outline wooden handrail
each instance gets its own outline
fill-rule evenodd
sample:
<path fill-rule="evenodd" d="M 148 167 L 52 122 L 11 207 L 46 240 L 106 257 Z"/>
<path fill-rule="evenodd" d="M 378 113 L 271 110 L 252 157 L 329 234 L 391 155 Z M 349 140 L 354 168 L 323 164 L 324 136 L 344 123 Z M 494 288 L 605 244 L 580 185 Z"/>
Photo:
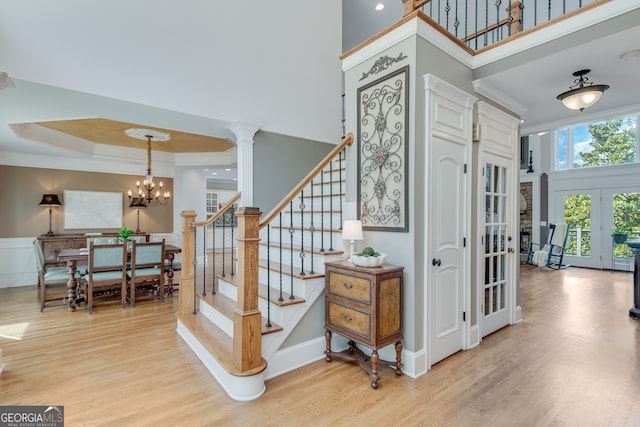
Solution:
<path fill-rule="evenodd" d="M 404 8 L 404 16 L 405 16 L 420 8 L 424 5 L 430 2 L 432 0 L 403 0 Z"/>
<path fill-rule="evenodd" d="M 351 145 L 353 141 L 353 134 L 349 133 L 330 153 L 293 188 L 278 205 L 275 206 L 260 222 L 259 228 L 261 229 L 268 225 L 282 210 L 284 210 L 287 206 L 316 176 L 327 165 L 347 146 Z"/>
<path fill-rule="evenodd" d="M 206 220 L 192 223 L 192 226 L 196 227 L 207 226 L 218 220 L 236 201 L 240 199 L 241 195 L 241 192 L 238 192 L 222 207 L 213 216 Z"/>

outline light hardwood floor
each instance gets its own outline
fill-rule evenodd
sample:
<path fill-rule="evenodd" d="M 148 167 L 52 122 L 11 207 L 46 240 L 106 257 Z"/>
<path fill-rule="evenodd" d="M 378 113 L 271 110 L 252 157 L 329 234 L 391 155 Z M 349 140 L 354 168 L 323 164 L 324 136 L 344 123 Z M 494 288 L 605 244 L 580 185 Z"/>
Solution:
<path fill-rule="evenodd" d="M 243 403 L 230 400 L 175 332 L 177 296 L 162 305 L 153 301 L 142 301 L 134 308 L 121 309 L 118 304 L 97 306 L 92 317 L 83 309 L 71 314 L 63 308 L 51 308 L 40 314 L 34 287 L 0 289 L 0 346 L 3 352 L 4 371 L 0 375 L 0 405 L 64 405 L 66 426 L 246 426 L 250 425 L 277 426 L 408 425 L 465 426 L 640 426 L 640 322 L 629 318 L 627 312 L 632 303 L 632 275 L 574 268 L 558 271 L 522 267 L 521 299 L 524 321 L 487 336 L 477 348 L 455 354 L 418 379 L 395 375 L 391 369 L 382 370 L 379 390 L 371 389 L 365 372 L 357 365 L 322 360 L 268 381 L 266 393 L 258 401 Z"/>

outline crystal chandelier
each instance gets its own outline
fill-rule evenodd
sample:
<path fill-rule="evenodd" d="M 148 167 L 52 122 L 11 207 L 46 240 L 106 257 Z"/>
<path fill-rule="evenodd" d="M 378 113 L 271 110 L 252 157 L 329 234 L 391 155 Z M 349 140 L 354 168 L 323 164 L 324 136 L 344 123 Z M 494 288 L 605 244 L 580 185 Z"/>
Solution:
<path fill-rule="evenodd" d="M 151 163 L 151 144 L 152 140 L 157 141 L 167 141 L 171 139 L 170 134 L 146 129 L 128 129 L 124 132 L 129 136 L 138 139 L 147 139 L 147 172 L 142 183 L 136 180 L 137 194 L 135 197 L 131 190 L 127 191 L 131 206 L 145 207 L 153 202 L 157 205 L 167 205 L 170 199 L 170 192 L 162 192 L 163 186 L 162 180 L 158 184 L 158 188 L 156 189 L 152 174 Z"/>

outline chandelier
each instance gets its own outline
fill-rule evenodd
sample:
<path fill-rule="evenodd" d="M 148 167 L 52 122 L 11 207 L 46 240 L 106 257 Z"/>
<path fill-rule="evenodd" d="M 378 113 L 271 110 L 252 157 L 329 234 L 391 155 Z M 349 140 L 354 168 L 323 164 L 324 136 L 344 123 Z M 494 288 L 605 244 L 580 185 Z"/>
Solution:
<path fill-rule="evenodd" d="M 562 93 L 557 96 L 557 99 L 561 101 L 566 107 L 570 109 L 583 111 L 584 109 L 593 105 L 601 98 L 605 90 L 609 89 L 609 85 L 594 85 L 593 83 L 589 82 L 587 77 L 584 77 L 592 70 L 586 69 L 573 72 L 573 76 L 578 78 L 574 80 L 574 85 L 570 86 L 570 90 Z"/>
<path fill-rule="evenodd" d="M 145 129 L 140 129 L 132 128 L 125 131 L 128 136 L 134 138 L 147 140 L 147 170 L 143 182 L 136 181 L 137 193 L 135 196 L 131 190 L 127 191 L 131 206 L 141 207 L 145 207 L 153 202 L 157 205 L 167 205 L 170 199 L 170 192 L 162 192 L 163 184 L 161 180 L 158 184 L 158 188 L 156 189 L 152 174 L 151 163 L 151 144 L 152 140 L 157 141 L 167 141 L 171 139 L 171 134 Z"/>

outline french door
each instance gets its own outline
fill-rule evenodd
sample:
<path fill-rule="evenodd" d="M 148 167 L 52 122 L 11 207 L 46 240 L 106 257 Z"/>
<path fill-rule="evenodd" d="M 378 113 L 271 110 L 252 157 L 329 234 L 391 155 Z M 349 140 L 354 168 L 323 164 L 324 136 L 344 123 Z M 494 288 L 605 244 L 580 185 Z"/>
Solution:
<path fill-rule="evenodd" d="M 485 217 L 484 234 L 481 240 L 484 246 L 481 257 L 481 280 L 482 286 L 480 290 L 481 335 L 485 336 L 509 324 L 511 320 L 511 314 L 515 304 L 514 290 L 516 261 L 518 256 L 516 251 L 517 241 L 514 237 L 515 223 L 513 205 L 514 201 L 513 174 L 512 160 L 490 154 L 484 153 L 484 207 Z"/>
<path fill-rule="evenodd" d="M 617 230 L 626 230 L 628 239 L 640 237 L 640 220 L 637 213 L 637 207 L 640 200 L 640 188 L 634 187 L 620 187 L 615 189 L 607 188 L 590 190 L 564 191 L 556 191 L 556 212 L 554 216 L 555 222 L 563 222 L 569 224 L 569 233 L 565 253 L 564 263 L 575 266 L 592 268 L 632 270 L 633 264 L 630 260 L 631 254 L 623 241 L 618 243 L 612 239 L 613 232 Z"/>

